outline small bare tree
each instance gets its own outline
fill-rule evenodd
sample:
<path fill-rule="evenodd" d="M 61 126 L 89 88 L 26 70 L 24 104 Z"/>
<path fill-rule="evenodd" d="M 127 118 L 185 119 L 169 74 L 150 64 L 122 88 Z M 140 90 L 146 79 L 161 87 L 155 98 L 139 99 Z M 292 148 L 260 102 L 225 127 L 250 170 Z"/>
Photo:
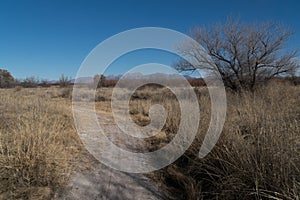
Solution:
<path fill-rule="evenodd" d="M 66 86 L 70 85 L 71 81 L 71 78 L 68 77 L 63 74 L 62 74 L 59 80 L 59 83 L 60 87 L 68 87 Z"/>
<path fill-rule="evenodd" d="M 258 84 L 269 80 L 277 76 L 285 76 L 293 74 L 298 66 L 296 59 L 296 51 L 288 52 L 284 49 L 286 42 L 292 34 L 292 32 L 280 25 L 275 23 L 253 24 L 240 23 L 239 21 L 229 20 L 224 24 L 218 24 L 208 28 L 196 28 L 192 30 L 192 37 L 205 49 L 199 49 L 197 45 L 184 43 L 180 48 L 180 52 L 184 55 L 196 60 L 196 65 L 183 60 L 176 64 L 176 68 L 180 70 L 187 70 L 204 69 L 213 72 L 218 72 L 221 76 L 225 85 L 230 88 L 236 91 L 243 89 L 248 89 L 253 90 Z M 211 57 L 204 56 L 208 54 Z"/>

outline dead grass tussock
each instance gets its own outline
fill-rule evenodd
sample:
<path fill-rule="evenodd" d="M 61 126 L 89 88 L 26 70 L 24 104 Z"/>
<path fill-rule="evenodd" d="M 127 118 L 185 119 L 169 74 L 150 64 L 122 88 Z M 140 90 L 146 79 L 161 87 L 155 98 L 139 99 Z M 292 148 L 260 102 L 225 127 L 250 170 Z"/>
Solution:
<path fill-rule="evenodd" d="M 43 197 L 37 193 L 45 193 L 46 197 L 44 199 L 50 198 L 53 193 L 65 185 L 69 177 L 72 170 L 72 163 L 80 149 L 79 141 L 74 128 L 70 111 L 64 104 L 59 104 L 53 101 L 40 97 L 45 94 L 45 90 L 42 94 L 36 89 L 35 91 L 27 90 L 17 93 L 12 90 L 0 90 L 0 111 L 1 109 L 0 120 L 0 193 L 2 199 L 30 199 L 38 196 Z"/>

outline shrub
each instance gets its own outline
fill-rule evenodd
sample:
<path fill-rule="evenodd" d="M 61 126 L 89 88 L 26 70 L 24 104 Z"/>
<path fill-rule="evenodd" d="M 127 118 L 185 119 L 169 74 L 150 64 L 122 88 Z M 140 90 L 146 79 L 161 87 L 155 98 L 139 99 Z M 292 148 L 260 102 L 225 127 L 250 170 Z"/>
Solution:
<path fill-rule="evenodd" d="M 0 88 L 10 88 L 15 86 L 15 81 L 12 75 L 6 70 L 0 69 Z"/>
<path fill-rule="evenodd" d="M 37 77 L 31 76 L 32 77 L 28 77 L 23 80 L 24 81 L 21 81 L 20 85 L 25 88 L 33 88 L 38 87 L 39 83 L 39 79 Z"/>
<path fill-rule="evenodd" d="M 40 81 L 39 85 L 42 87 L 50 87 L 51 85 L 51 84 L 48 80 L 44 79 Z"/>

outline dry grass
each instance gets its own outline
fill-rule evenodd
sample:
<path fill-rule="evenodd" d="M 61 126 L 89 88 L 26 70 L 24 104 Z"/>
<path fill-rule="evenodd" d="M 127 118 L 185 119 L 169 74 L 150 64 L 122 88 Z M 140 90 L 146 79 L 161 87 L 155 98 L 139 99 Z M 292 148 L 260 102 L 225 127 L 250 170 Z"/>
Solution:
<path fill-rule="evenodd" d="M 203 159 L 198 159 L 198 152 L 210 121 L 210 99 L 206 88 L 195 88 L 201 111 L 200 126 L 196 140 L 186 153 L 172 165 L 148 175 L 158 182 L 164 190 L 166 199 L 300 199 L 300 187 L 300 90 L 299 86 L 293 86 L 281 84 L 273 84 L 259 89 L 254 93 L 245 92 L 240 94 L 227 92 L 228 106 L 226 122 L 220 139 L 213 151 Z M 64 186 L 72 170 L 70 158 L 81 151 L 79 142 L 74 129 L 70 110 L 71 88 L 23 89 L 0 90 L 0 103 L 0 132 L 1 136 L 0 157 L 0 179 L 2 199 L 46 199 L 51 197 L 56 189 Z M 130 102 L 130 113 L 133 120 L 140 125 L 144 126 L 150 123 L 149 112 L 150 106 L 158 103 L 164 106 L 168 112 L 166 123 L 161 133 L 155 137 L 147 138 L 148 150 L 153 151 L 168 143 L 177 131 L 180 120 L 180 112 L 179 105 L 174 95 L 167 88 L 157 88 L 145 87 L 140 90 L 136 91 Z M 98 112 L 111 112 L 110 103 L 112 88 L 99 88 L 96 95 L 96 107 Z M 83 93 L 80 97 L 88 101 L 87 95 Z"/>
<path fill-rule="evenodd" d="M 173 164 L 150 175 L 153 178 L 157 181 L 164 184 L 167 199 L 260 199 L 300 199 L 300 127 L 299 123 L 300 119 L 300 88 L 293 86 L 276 84 L 262 88 L 253 94 L 245 92 L 241 94 L 236 94 L 228 93 L 228 109 L 226 122 L 220 139 L 217 145 L 209 155 L 202 160 L 197 157 L 199 149 L 210 119 L 210 107 L 208 95 L 205 91 L 200 92 L 201 121 L 198 137 L 188 151 L 179 159 Z M 164 131 L 171 132 L 176 129 L 177 123 L 167 123 Z M 173 117 L 173 121 L 178 121 L 179 112 L 179 108 L 172 106 Z M 174 99 L 164 100 L 170 103 Z M 159 143 L 152 142 L 154 145 Z"/>
<path fill-rule="evenodd" d="M 210 121 L 210 98 L 206 88 L 195 88 L 197 94 L 201 111 L 201 118 L 198 136 L 187 152 L 173 164 L 148 176 L 162 184 L 166 192 L 166 199 L 290 199 L 299 199 L 300 187 L 300 127 L 299 123 L 300 117 L 300 87 L 277 83 L 261 88 L 254 93 L 246 92 L 239 94 L 227 92 L 228 108 L 226 121 L 221 138 L 211 153 L 203 159 L 198 159 L 198 152 Z M 130 113 L 132 118 L 137 124 L 144 126 L 150 123 L 149 112 L 150 106 L 158 103 L 164 106 L 168 113 L 166 123 L 162 131 L 158 136 L 147 139 L 148 149 L 153 151 L 167 144 L 174 136 L 178 129 L 181 114 L 178 102 L 174 95 L 167 88 L 144 87 L 134 93 L 130 102 Z M 111 89 L 102 88 L 97 91 L 96 99 L 100 97 L 96 103 L 98 111 L 111 112 L 110 101 Z"/>
<path fill-rule="evenodd" d="M 75 131 L 70 110 L 65 102 L 61 100 L 59 103 L 48 98 L 46 98 L 50 90 L 38 89 L 14 89 L 0 90 L 0 155 L 0 199 L 47 199 L 54 198 L 54 193 L 65 186 L 72 170 L 72 164 L 76 155 L 80 150 L 80 144 Z"/>

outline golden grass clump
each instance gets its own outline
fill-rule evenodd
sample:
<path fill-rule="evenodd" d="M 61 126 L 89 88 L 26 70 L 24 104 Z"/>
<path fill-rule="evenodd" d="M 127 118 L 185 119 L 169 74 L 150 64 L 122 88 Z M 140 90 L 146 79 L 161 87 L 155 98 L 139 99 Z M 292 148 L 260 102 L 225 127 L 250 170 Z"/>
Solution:
<path fill-rule="evenodd" d="M 46 199 L 53 198 L 54 192 L 61 188 L 67 183 L 71 170 L 71 164 L 78 151 L 78 139 L 74 128 L 70 111 L 66 108 L 65 104 L 60 104 L 45 98 L 39 97 L 39 95 L 29 93 L 26 97 L 17 92 L 12 90 L 1 90 L 0 93 L 0 156 L 0 199 Z"/>

